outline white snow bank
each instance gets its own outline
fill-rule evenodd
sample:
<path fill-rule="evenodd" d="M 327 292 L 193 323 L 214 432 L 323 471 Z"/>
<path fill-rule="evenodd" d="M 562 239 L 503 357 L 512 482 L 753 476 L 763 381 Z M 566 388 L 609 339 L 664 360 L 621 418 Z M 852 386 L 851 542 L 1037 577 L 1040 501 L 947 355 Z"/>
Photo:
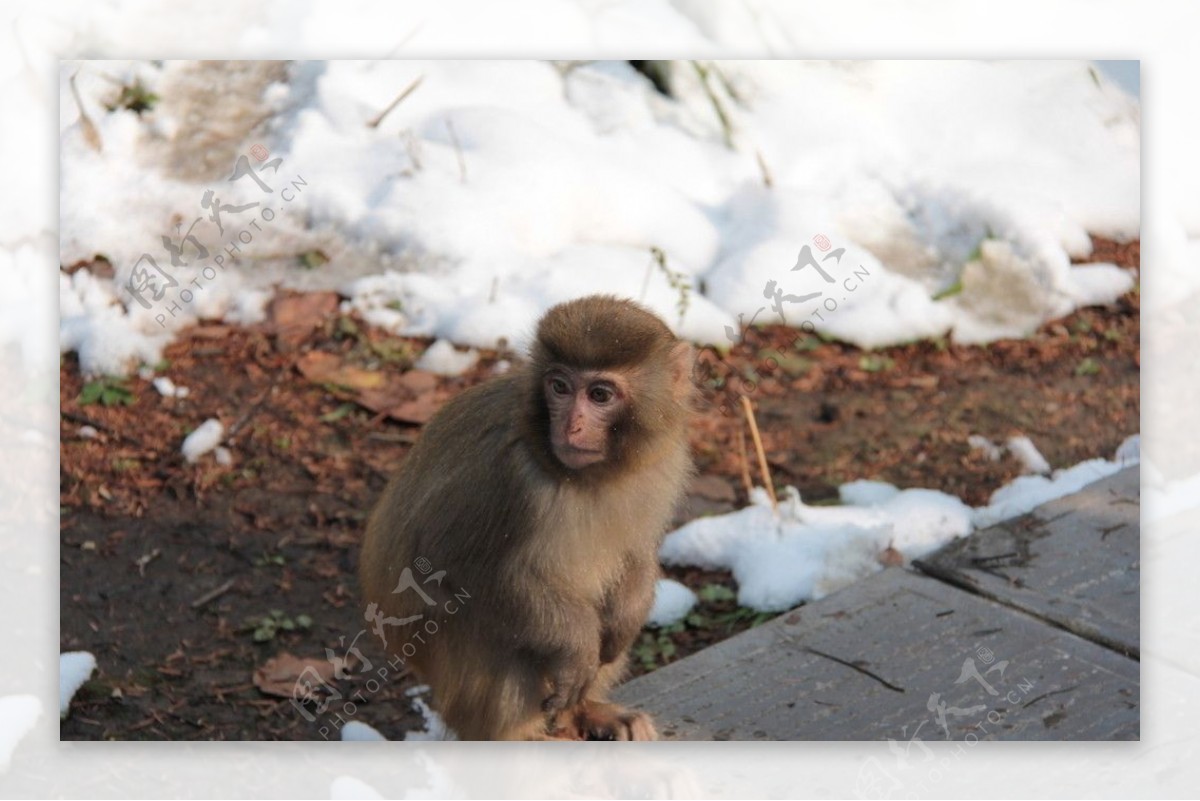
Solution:
<path fill-rule="evenodd" d="M 60 272 L 60 348 L 63 353 L 74 351 L 78 353 L 81 370 L 85 375 L 125 375 L 140 363 L 154 363 L 160 360 L 162 350 L 170 339 L 167 331 L 134 310 L 126 310 L 117 297 L 111 281 L 93 277 L 86 268 L 69 275 Z"/>
<path fill-rule="evenodd" d="M 224 426 L 219 420 L 210 418 L 190 433 L 184 440 L 181 447 L 182 454 L 189 463 L 195 463 L 200 457 L 216 448 L 220 443 L 224 435 Z"/>
<path fill-rule="evenodd" d="M 152 383 L 161 396 L 181 399 L 189 396 L 190 390 L 188 387 L 176 386 L 170 378 L 165 376 L 153 378 Z"/>
<path fill-rule="evenodd" d="M 1130 437 L 1118 450 L 1118 461 L 1095 459 L 1055 473 L 1049 478 L 1040 475 L 1022 476 L 994 492 L 987 507 L 972 509 L 957 498 L 932 489 L 899 489 L 882 481 L 858 480 L 839 487 L 842 506 L 806 506 L 795 489 L 789 487 L 775 514 L 764 490 L 754 489 L 749 507 L 729 514 L 696 519 L 666 536 L 659 555 L 664 564 L 731 570 L 738 585 L 738 604 L 762 611 L 782 611 L 803 601 L 816 600 L 880 569 L 885 549 L 892 548 L 907 561 L 925 556 L 949 542 L 1073 492 L 1130 464 L 1137 439 Z"/>
<path fill-rule="evenodd" d="M 60 703 L 60 717 L 65 718 L 68 714 L 70 702 L 76 692 L 90 677 L 96 666 L 95 656 L 88 652 L 69 652 L 60 654 L 59 677 Z"/>
<path fill-rule="evenodd" d="M 1135 434 L 1125 439 L 1117 449 L 1114 455 L 1114 460 L 1124 465 L 1128 464 L 1139 463 L 1141 459 L 1140 448 L 1140 434 Z"/>
<path fill-rule="evenodd" d="M 1050 472 L 1050 465 L 1044 457 L 1029 438 L 1025 436 L 1015 436 L 1008 439 L 1007 448 L 1021 463 L 1026 472 L 1038 474 Z"/>
<path fill-rule="evenodd" d="M 684 585 L 676 581 L 663 578 L 656 582 L 654 603 L 648 615 L 646 626 L 660 627 L 672 624 L 684 618 L 691 610 L 697 602 L 696 595 Z"/>
<path fill-rule="evenodd" d="M 721 62 L 707 90 L 689 64 L 676 65 L 668 98 L 624 62 L 404 61 L 292 63 L 284 80 L 227 100 L 256 119 L 266 110 L 286 133 L 249 163 L 271 192 L 248 180 L 186 178 L 180 167 L 188 113 L 211 87 L 189 62 L 64 63 L 61 69 L 61 260 L 68 266 L 103 252 L 113 263 L 117 279 L 60 277 L 62 348 L 79 352 L 84 371 L 121 373 L 155 357 L 178 328 L 201 318 L 260 320 L 269 289 L 261 261 L 290 263 L 272 273 L 281 285 L 343 287 L 350 308 L 394 332 L 442 338 L 466 346 L 524 345 L 538 317 L 556 302 L 603 291 L 643 301 L 687 339 L 722 345 L 738 321 L 786 321 L 869 347 L 946 334 L 966 343 L 1027 334 L 1043 321 L 1086 303 L 1106 303 L 1131 287 L 1133 276 L 1108 264 L 1073 266 L 1069 257 L 1089 254 L 1088 232 L 1126 238 L 1139 234 L 1139 104 L 1084 62 Z M 145 309 L 124 288 L 144 252 L 179 283 Z M 147 113 L 104 108 L 114 88 L 135 78 L 169 97 Z M 99 152 L 89 144 L 67 81 L 76 70 L 84 107 L 104 144 Z M 213 277 L 204 272 L 252 219 L 261 225 Z M 208 189 L 230 208 L 261 204 L 243 212 L 226 211 L 223 234 L 200 205 Z M 181 245 L 194 217 L 207 261 L 189 244 L 176 266 L 162 239 Z M 698 37 L 693 21 L 671 8 L 663 28 Z M 367 125 L 417 78 L 422 83 L 375 126 Z M 296 267 L 315 246 L 333 257 L 325 263 Z M 230 142 L 230 155 L 250 153 L 257 141 Z M 230 64 L 242 86 L 255 66 Z M 710 90 L 721 104 L 731 129 L 723 130 Z"/>
<path fill-rule="evenodd" d="M 1043 504 L 1078 491 L 1087 485 L 1116 472 L 1126 465 L 1120 462 L 1101 459 L 1092 459 L 1068 468 L 1055 471 L 1049 478 L 1039 475 L 1021 476 L 993 493 L 988 506 L 973 510 L 973 523 L 978 528 L 984 528 L 1006 519 L 1026 513 Z"/>
<path fill-rule="evenodd" d="M 968 446 L 974 450 L 979 450 L 990 461 L 998 461 L 1003 455 L 1003 449 L 999 447 L 988 439 L 980 435 L 971 434 L 968 438 Z"/>
<path fill-rule="evenodd" d="M 376 741 L 385 741 L 388 739 L 376 729 L 365 723 L 355 720 L 351 720 L 344 725 L 341 730 L 341 741 L 367 742 Z"/>
<path fill-rule="evenodd" d="M 0 774 L 4 773 L 10 765 L 12 754 L 23 737 L 32 730 L 42 711 L 41 701 L 34 695 L 12 695 L 0 697 Z"/>
<path fill-rule="evenodd" d="M 408 731 L 405 736 L 405 741 L 432 741 L 457 740 L 457 735 L 449 729 L 441 718 L 429 705 L 423 698 L 414 697 L 412 701 L 413 708 L 422 714 L 425 721 L 425 729 L 420 731 Z"/>
<path fill-rule="evenodd" d="M 478 361 L 479 355 L 473 348 L 463 352 L 456 350 L 452 344 L 445 340 L 437 340 L 429 347 L 416 363 L 416 368 L 444 376 L 456 376 L 461 375 L 472 367 Z"/>
<path fill-rule="evenodd" d="M 861 506 L 826 507 L 805 505 L 792 487 L 781 501 L 776 516 L 764 491 L 756 489 L 749 507 L 730 514 L 698 519 L 667 535 L 659 555 L 665 564 L 687 564 L 709 569 L 730 569 L 739 586 L 738 604 L 765 611 L 780 611 L 806 600 L 818 599 L 879 569 L 878 557 L 889 545 L 908 558 L 918 557 L 970 531 L 970 510 L 957 499 L 938 491 L 918 489 L 901 491 L 878 482 L 859 482 L 848 486 L 842 496 L 865 503 Z"/>

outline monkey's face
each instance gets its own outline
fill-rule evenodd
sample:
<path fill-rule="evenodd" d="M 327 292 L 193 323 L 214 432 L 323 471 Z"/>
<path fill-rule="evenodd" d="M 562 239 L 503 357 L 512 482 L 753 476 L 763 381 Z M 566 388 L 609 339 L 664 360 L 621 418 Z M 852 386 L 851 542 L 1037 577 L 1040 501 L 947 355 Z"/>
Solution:
<path fill-rule="evenodd" d="M 579 370 L 566 367 L 557 367 L 546 372 L 543 379 L 543 389 L 549 414 L 551 447 L 556 458 L 569 469 L 576 470 L 603 462 L 612 456 L 613 436 L 619 422 L 627 413 L 630 401 L 628 387 L 623 376 L 615 372 L 595 370 Z"/>

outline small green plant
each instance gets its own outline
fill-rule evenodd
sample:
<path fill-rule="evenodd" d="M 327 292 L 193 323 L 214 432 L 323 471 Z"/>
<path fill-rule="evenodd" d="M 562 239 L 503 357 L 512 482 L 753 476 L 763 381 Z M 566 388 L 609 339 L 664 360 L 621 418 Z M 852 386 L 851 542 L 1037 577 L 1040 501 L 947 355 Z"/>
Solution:
<path fill-rule="evenodd" d="M 124 379 L 112 377 L 104 377 L 84 384 L 79 397 L 80 405 L 92 405 L 98 403 L 107 407 L 118 405 L 133 405 L 136 396 L 124 385 Z"/>
<path fill-rule="evenodd" d="M 644 631 L 633 649 L 633 655 L 646 670 L 652 670 L 671 661 L 677 650 L 671 635 L 682 631 L 684 627 L 682 623 L 677 623 L 659 629 L 655 632 Z"/>
<path fill-rule="evenodd" d="M 890 370 L 895 364 L 893 359 L 889 357 L 872 354 L 866 354 L 859 358 L 859 368 L 866 372 L 880 372 Z"/>
<path fill-rule="evenodd" d="M 1089 357 L 1082 360 L 1075 369 L 1075 375 L 1080 376 L 1086 376 L 1095 375 L 1101 372 L 1101 368 L 1098 362 Z"/>
<path fill-rule="evenodd" d="M 274 609 L 266 615 L 247 619 L 243 630 L 252 632 L 252 639 L 258 643 L 264 643 L 273 640 L 278 633 L 282 631 L 309 630 L 312 625 L 312 618 L 305 614 L 299 614 L 294 619 L 286 615 L 282 610 Z"/>
<path fill-rule="evenodd" d="M 758 355 L 759 361 L 772 369 L 777 368 L 787 375 L 793 377 L 803 375 L 809 371 L 813 365 L 812 361 L 793 353 L 786 353 L 772 349 L 762 349 Z"/>
<path fill-rule="evenodd" d="M 1123 339 L 1122 333 L 1116 329 L 1106 329 L 1103 333 L 1103 337 L 1106 341 L 1113 342 L 1117 342 Z"/>
<path fill-rule="evenodd" d="M 318 418 L 320 422 L 335 422 L 344 418 L 356 408 L 355 404 L 351 403 L 342 403 L 334 410 L 323 415 Z"/>
<path fill-rule="evenodd" d="M 668 267 L 665 251 L 653 245 L 650 249 L 652 260 L 651 266 L 657 267 L 665 276 L 669 286 L 678 293 L 676 308 L 680 321 L 682 321 L 689 307 L 691 284 L 687 274 L 681 271 L 674 271 Z M 642 294 L 644 298 L 649 279 L 650 271 L 648 267 Z"/>
<path fill-rule="evenodd" d="M 328 263 L 330 259 L 321 249 L 313 249 L 305 251 L 299 255 L 300 266 L 306 269 L 310 270 L 318 268 Z"/>
<path fill-rule="evenodd" d="M 412 347 L 407 341 L 399 339 L 390 339 L 377 342 L 369 342 L 368 345 L 372 353 L 384 363 L 401 365 L 406 367 L 412 365 L 415 361 Z"/>
<path fill-rule="evenodd" d="M 161 100 L 159 96 L 148 89 L 140 79 L 135 79 L 132 84 L 123 85 L 117 99 L 111 104 L 105 107 L 110 111 L 114 111 L 118 109 L 124 109 L 132 111 L 140 116 L 144 112 L 152 109 L 155 104 Z"/>
<path fill-rule="evenodd" d="M 933 301 L 939 301 L 961 294 L 964 288 L 961 277 L 952 284 L 939 292 L 937 292 L 932 298 Z"/>
<path fill-rule="evenodd" d="M 347 316 L 341 316 L 337 318 L 333 333 L 333 337 L 338 340 L 349 339 L 358 340 L 362 338 L 362 334 L 361 330 L 355 321 L 351 318 Z"/>
<path fill-rule="evenodd" d="M 796 350 L 800 352 L 810 352 L 819 348 L 823 341 L 818 337 L 805 336 L 797 339 L 793 344 Z"/>
<path fill-rule="evenodd" d="M 254 563 L 256 567 L 280 566 L 284 566 L 286 563 L 285 557 L 281 554 L 265 552 L 260 556 L 255 558 Z"/>
<path fill-rule="evenodd" d="M 731 589 L 724 585 L 714 583 L 710 583 L 701 588 L 697 593 L 698 598 L 707 603 L 714 603 L 728 601 L 736 601 L 736 593 Z"/>

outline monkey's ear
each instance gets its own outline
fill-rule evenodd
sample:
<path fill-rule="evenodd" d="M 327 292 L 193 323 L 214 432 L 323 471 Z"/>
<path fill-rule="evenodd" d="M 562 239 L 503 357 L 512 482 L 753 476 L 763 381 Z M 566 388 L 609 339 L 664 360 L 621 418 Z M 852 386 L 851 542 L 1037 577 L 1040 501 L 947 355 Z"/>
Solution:
<path fill-rule="evenodd" d="M 671 372 L 673 393 L 677 401 L 684 402 L 690 398 L 694 389 L 691 378 L 696 352 L 690 343 L 686 341 L 679 341 L 672 348 L 669 355 L 669 365 Z"/>

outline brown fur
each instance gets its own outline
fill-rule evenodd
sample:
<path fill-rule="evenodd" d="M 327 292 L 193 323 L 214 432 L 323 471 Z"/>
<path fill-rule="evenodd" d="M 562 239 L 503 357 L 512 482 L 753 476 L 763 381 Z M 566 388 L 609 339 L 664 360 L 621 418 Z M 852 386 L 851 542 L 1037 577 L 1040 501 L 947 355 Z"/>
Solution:
<path fill-rule="evenodd" d="M 627 649 L 640 630 L 652 602 L 662 535 L 692 470 L 685 429 L 691 398 L 687 345 L 678 341 L 661 321 L 632 302 L 592 296 L 553 308 L 541 321 L 531 363 L 456 397 L 433 419 L 386 490 L 369 522 L 360 562 L 365 598 L 396 619 L 422 614 L 425 619 L 387 632 L 392 650 L 409 643 L 407 662 L 432 687 L 435 707 L 462 739 L 532 739 L 585 736 L 602 739 L 643 739 L 654 732 L 648 718 L 605 703 L 609 688 L 622 678 Z M 632 389 L 628 411 L 613 426 L 612 450 L 605 462 L 571 471 L 555 458 L 548 441 L 550 423 L 541 383 L 546 369 L 561 365 L 619 371 Z M 402 570 L 423 557 L 446 577 L 440 582 L 420 585 L 435 603 L 431 606 L 414 591 L 394 592 Z"/>

